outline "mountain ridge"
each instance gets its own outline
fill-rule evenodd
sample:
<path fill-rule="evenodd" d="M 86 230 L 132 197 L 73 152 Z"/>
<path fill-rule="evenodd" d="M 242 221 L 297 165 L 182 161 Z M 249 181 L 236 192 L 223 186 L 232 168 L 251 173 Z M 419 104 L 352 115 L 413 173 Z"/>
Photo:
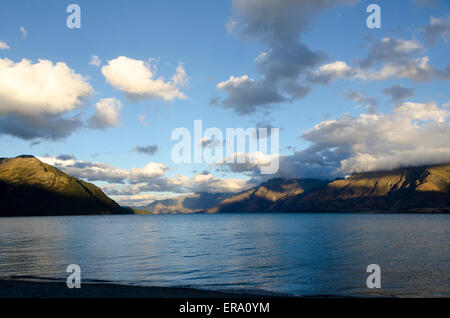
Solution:
<path fill-rule="evenodd" d="M 55 215 L 76 215 L 99 214 L 126 214 L 131 213 L 130 209 L 124 208 L 104 194 L 102 190 L 93 184 L 80 180 L 65 173 L 55 167 L 42 162 L 32 155 L 22 155 L 14 158 L 0 158 L 0 216 L 32 216 Z"/>
<path fill-rule="evenodd" d="M 216 206 L 205 210 L 206 213 L 259 212 L 429 212 L 450 213 L 450 164 L 437 165 L 396 169 L 392 170 L 356 173 L 349 177 L 328 182 L 314 179 L 270 179 L 261 185 L 230 197 L 220 203 Z M 280 194 L 278 198 L 272 199 L 268 196 L 263 196 L 268 184 L 278 183 L 281 181 L 292 185 L 294 180 L 299 186 L 301 182 L 308 187 L 293 187 L 290 193 Z M 255 200 L 254 195 L 259 193 L 261 198 Z"/>

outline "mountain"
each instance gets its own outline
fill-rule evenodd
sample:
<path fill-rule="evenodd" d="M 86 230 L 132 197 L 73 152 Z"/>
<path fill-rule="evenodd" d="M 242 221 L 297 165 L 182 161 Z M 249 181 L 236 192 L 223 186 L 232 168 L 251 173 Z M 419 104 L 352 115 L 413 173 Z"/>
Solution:
<path fill-rule="evenodd" d="M 145 210 L 152 214 L 163 214 L 186 213 L 191 213 L 200 212 L 204 210 L 212 207 L 218 204 L 225 199 L 234 194 L 230 193 L 209 193 L 204 192 L 182 196 L 175 198 L 160 200 L 156 200 L 150 204 L 143 207 L 139 207 L 140 210 Z"/>
<path fill-rule="evenodd" d="M 296 200 L 286 207 L 286 211 L 340 211 L 359 212 L 370 211 L 393 212 L 450 212 L 450 164 L 423 167 L 405 168 L 389 171 L 368 172 L 355 174 L 345 179 L 333 181 L 325 187 Z"/>
<path fill-rule="evenodd" d="M 226 212 L 443 212 L 450 213 L 450 164 L 423 167 L 405 168 L 389 171 L 357 173 L 347 178 L 329 182 L 312 179 L 271 179 L 259 186 L 232 196 L 222 201 L 216 206 L 205 211 L 209 213 Z"/>
<path fill-rule="evenodd" d="M 270 212 L 281 211 L 280 208 L 285 202 L 289 202 L 294 198 L 301 197 L 313 191 L 326 185 L 329 182 L 315 179 L 287 179 L 275 178 L 267 181 L 258 186 L 225 199 L 216 206 L 208 209 L 204 212 L 210 213 L 225 212 Z"/>
<path fill-rule="evenodd" d="M 0 216 L 19 216 L 64 215 L 107 214 L 124 214 L 133 213 L 130 209 L 123 208 L 104 194 L 102 190 L 96 186 L 73 177 L 50 165 L 44 163 L 33 156 L 24 155 L 14 158 L 0 158 Z"/>

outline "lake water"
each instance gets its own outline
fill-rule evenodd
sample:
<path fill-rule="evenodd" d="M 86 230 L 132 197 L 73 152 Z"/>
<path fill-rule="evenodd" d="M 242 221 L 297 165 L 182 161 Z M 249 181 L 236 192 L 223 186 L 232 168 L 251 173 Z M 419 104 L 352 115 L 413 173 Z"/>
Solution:
<path fill-rule="evenodd" d="M 67 264 L 78 264 L 82 271 L 82 280 L 101 280 L 119 283 L 149 286 L 186 286 L 205 289 L 289 294 L 293 295 L 402 296 L 450 296 L 450 215 L 398 214 L 251 214 L 84 216 L 52 217 L 0 218 L 0 277 L 18 276 L 65 279 Z M 381 289 L 368 289 L 366 284 L 368 264 L 378 264 L 381 268 Z"/>

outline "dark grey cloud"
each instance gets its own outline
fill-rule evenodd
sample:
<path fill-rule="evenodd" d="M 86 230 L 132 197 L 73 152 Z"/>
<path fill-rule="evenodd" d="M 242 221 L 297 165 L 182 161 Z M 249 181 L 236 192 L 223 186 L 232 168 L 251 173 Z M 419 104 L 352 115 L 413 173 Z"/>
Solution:
<path fill-rule="evenodd" d="M 325 10 L 340 4 L 354 4 L 359 0 L 287 0 L 269 1 L 247 0 L 233 0 L 233 7 L 234 15 L 227 25 L 229 30 L 237 34 L 243 39 L 255 39 L 267 45 L 267 50 L 258 56 L 254 61 L 255 68 L 260 75 L 259 79 L 248 78 L 244 81 L 232 82 L 232 78 L 218 85 L 218 89 L 224 91 L 227 95 L 221 105 L 225 108 L 230 109 L 239 114 L 249 114 L 261 110 L 265 110 L 280 103 L 290 102 L 306 96 L 310 90 L 309 86 L 299 83 L 307 72 L 324 60 L 324 54 L 313 51 L 299 41 L 301 36 L 308 28 L 313 19 Z"/>
<path fill-rule="evenodd" d="M 304 45 L 300 43 L 295 43 L 286 47 L 274 47 L 258 56 L 255 61 L 255 67 L 258 72 L 263 75 L 266 80 L 272 83 L 287 81 L 297 80 L 300 74 L 303 74 L 312 67 L 316 65 L 324 59 L 324 55 L 320 53 L 314 52 Z"/>
<path fill-rule="evenodd" d="M 383 93 L 390 96 L 391 97 L 389 101 L 389 102 L 396 103 L 400 102 L 405 99 L 414 96 L 414 89 L 401 86 L 401 85 L 396 84 L 384 89 L 383 88 Z"/>
<path fill-rule="evenodd" d="M 233 78 L 227 81 L 219 84 L 218 88 L 229 95 L 222 101 L 222 106 L 226 109 L 231 109 L 238 114 L 243 115 L 250 114 L 258 110 L 265 109 L 276 103 L 281 103 L 286 101 L 285 97 L 281 95 L 277 87 L 264 80 L 256 80 L 242 77 L 237 81 L 233 82 Z"/>
<path fill-rule="evenodd" d="M 62 154 L 55 157 L 59 160 L 67 161 L 68 160 L 76 160 L 76 157 L 73 155 L 66 154 Z"/>
<path fill-rule="evenodd" d="M 435 43 L 440 37 L 446 42 L 450 37 L 450 16 L 442 17 L 438 18 L 430 17 L 430 24 L 424 27 L 424 35 L 429 43 Z"/>
<path fill-rule="evenodd" d="M 423 47 L 418 41 L 414 40 L 406 40 L 395 38 L 390 38 L 386 37 L 377 42 L 370 44 L 368 56 L 363 60 L 361 61 L 359 66 L 364 69 L 367 69 L 369 67 L 379 65 L 377 64 L 382 63 L 389 62 L 387 63 L 401 62 L 410 57 L 424 51 Z"/>
<path fill-rule="evenodd" d="M 233 0 L 233 8 L 235 15 L 232 19 L 235 31 L 243 38 L 253 39 L 255 38 L 270 45 L 271 47 L 278 46 L 288 47 L 292 45 L 296 45 L 300 37 L 309 27 L 312 21 L 321 13 L 325 10 L 332 8 L 340 4 L 355 4 L 359 0 L 285 0 L 271 1 L 249 0 Z"/>
<path fill-rule="evenodd" d="M 134 150 L 135 152 L 148 155 L 154 155 L 158 150 L 158 146 L 156 145 L 149 145 L 147 146 L 137 146 Z"/>
<path fill-rule="evenodd" d="M 6 134 L 26 140 L 30 140 L 38 138 L 48 140 L 59 140 L 65 138 L 83 126 L 81 121 L 77 116 L 70 118 L 65 118 L 59 115 L 50 115 L 50 114 L 30 116 L 24 115 L 9 114 L 9 115 L 0 116 L 0 134 Z"/>

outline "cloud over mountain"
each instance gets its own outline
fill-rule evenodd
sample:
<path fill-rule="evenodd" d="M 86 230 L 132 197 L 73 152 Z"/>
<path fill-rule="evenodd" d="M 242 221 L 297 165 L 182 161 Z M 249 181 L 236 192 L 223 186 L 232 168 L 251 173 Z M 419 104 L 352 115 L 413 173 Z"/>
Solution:
<path fill-rule="evenodd" d="M 407 102 L 394 107 L 392 113 L 376 114 L 362 114 L 358 116 L 345 115 L 335 120 L 324 121 L 302 134 L 302 138 L 312 143 L 309 147 L 290 156 L 284 156 L 280 158 L 280 175 L 312 176 L 318 172 L 323 175 L 326 171 L 332 176 L 336 176 L 365 171 L 388 170 L 402 167 L 437 164 L 450 162 L 450 125 L 448 121 L 450 117 L 450 111 L 438 106 L 435 102 L 423 103 L 417 103 Z"/>

